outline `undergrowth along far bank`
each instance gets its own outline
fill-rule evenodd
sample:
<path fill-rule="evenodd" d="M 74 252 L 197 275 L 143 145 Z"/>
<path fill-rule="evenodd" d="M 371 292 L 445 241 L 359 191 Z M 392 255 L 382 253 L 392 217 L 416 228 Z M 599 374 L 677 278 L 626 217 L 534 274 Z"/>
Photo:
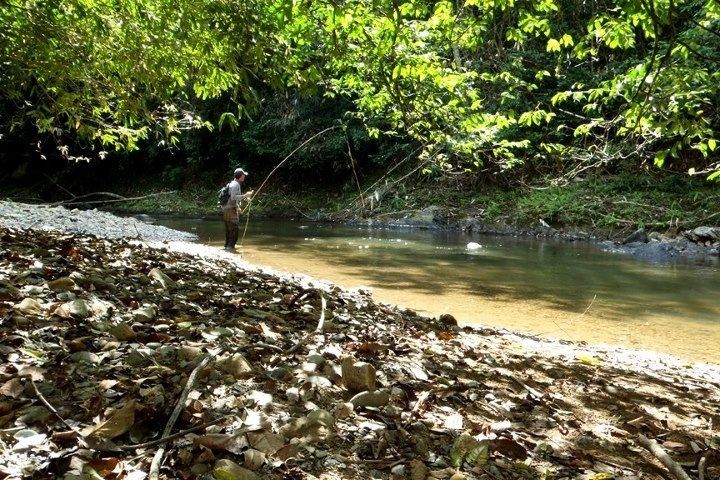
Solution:
<path fill-rule="evenodd" d="M 717 185 L 684 176 L 666 176 L 662 177 L 621 175 L 592 178 L 562 186 L 533 187 L 529 186 L 506 189 L 495 188 L 484 191 L 472 191 L 435 188 L 428 198 L 429 203 L 446 206 L 449 216 L 459 218 L 474 216 L 490 223 L 497 223 L 519 227 L 536 226 L 543 221 L 555 228 L 577 227 L 610 230 L 642 227 L 659 231 L 677 228 L 690 228 L 702 225 L 716 225 L 720 219 L 717 209 L 717 201 L 720 196 L 720 189 Z M 421 191 L 414 196 L 423 196 Z"/>
<path fill-rule="evenodd" d="M 486 223 L 520 228 L 540 226 L 540 219 L 555 228 L 583 228 L 619 233 L 641 227 L 662 232 L 705 225 L 720 225 L 720 213 L 717 208 L 720 186 L 683 175 L 624 175 L 590 177 L 581 181 L 559 186 L 516 186 L 512 188 L 474 185 L 446 179 L 437 180 L 423 177 L 416 181 L 393 185 L 391 181 L 380 187 L 367 185 L 360 188 L 318 188 L 291 189 L 283 185 L 268 185 L 252 203 L 249 214 L 256 216 L 287 217 L 342 221 L 364 218 L 392 219 L 409 218 L 429 207 L 438 207 L 436 216 L 449 226 L 458 225 L 470 217 Z M 148 197 L 140 200 L 102 205 L 97 207 L 126 212 L 186 216 L 219 216 L 216 185 L 185 185 L 171 194 Z M 139 185 L 117 189 L 117 193 L 131 198 L 165 190 L 163 183 L 147 179 Z M 29 199 L 30 192 L 15 191 L 4 191 L 1 196 L 20 201 L 43 202 L 41 198 Z M 251 189 L 258 187 L 250 180 L 245 187 Z"/>

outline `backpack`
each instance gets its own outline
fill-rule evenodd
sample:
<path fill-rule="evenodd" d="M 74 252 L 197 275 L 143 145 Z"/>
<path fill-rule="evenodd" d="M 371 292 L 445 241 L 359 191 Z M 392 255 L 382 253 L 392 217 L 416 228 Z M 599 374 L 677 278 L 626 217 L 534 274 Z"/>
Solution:
<path fill-rule="evenodd" d="M 217 192 L 217 196 L 218 200 L 220 206 L 223 207 L 227 204 L 230 198 L 230 195 L 229 184 L 227 184 Z"/>

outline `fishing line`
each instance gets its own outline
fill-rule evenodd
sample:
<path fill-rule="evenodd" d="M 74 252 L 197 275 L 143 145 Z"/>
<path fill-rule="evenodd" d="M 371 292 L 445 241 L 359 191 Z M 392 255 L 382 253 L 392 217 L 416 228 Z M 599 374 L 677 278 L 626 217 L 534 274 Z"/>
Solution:
<path fill-rule="evenodd" d="M 249 223 L 250 214 L 250 210 L 252 203 L 272 175 L 290 158 L 299 150 L 316 138 L 329 131 L 342 127 L 342 125 L 336 125 L 327 128 L 310 137 L 297 147 L 280 162 L 272 170 L 265 178 L 261 184 L 254 193 L 248 203 L 243 212 L 240 213 L 246 213 L 246 220 L 242 236 L 239 243 L 240 247 L 242 247 L 244 242 Z"/>

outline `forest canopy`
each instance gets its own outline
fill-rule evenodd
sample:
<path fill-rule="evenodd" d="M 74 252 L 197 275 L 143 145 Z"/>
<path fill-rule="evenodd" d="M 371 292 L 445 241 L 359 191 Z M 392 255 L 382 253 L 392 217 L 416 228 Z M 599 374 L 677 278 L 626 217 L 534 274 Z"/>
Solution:
<path fill-rule="evenodd" d="M 188 130 L 236 127 L 262 103 L 262 92 L 291 89 L 301 95 L 340 99 L 351 107 L 345 117 L 360 120 L 371 136 L 406 138 L 418 144 L 426 168 L 445 172 L 484 171 L 498 172 L 515 168 L 576 174 L 592 167 L 629 159 L 641 165 L 664 166 L 720 178 L 718 143 L 720 120 L 720 4 L 715 0 L 464 0 L 453 1 L 383 0 L 41 0 L 0 0 L 0 127 L 4 133 L 31 126 L 37 133 L 53 139 L 64 154 L 71 155 L 73 143 L 96 149 L 100 157 L 106 149 L 134 150 L 147 141 L 174 143 Z M 223 107 L 210 116 L 200 115 L 206 102 L 220 99 Z"/>

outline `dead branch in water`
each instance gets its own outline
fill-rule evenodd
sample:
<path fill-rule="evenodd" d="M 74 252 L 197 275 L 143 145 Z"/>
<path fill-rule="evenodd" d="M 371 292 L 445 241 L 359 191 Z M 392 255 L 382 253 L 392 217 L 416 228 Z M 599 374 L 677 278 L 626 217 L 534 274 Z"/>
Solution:
<path fill-rule="evenodd" d="M 134 197 L 126 197 L 110 192 L 96 192 L 74 197 L 70 199 L 50 204 L 50 206 L 86 205 L 95 204 L 113 203 L 124 202 L 139 200 L 177 193 L 174 189 L 173 191 L 158 192 L 142 196 Z M 104 196 L 109 197 L 112 199 L 102 200 L 94 200 L 86 201 L 81 199 L 93 197 L 96 196 Z"/>

